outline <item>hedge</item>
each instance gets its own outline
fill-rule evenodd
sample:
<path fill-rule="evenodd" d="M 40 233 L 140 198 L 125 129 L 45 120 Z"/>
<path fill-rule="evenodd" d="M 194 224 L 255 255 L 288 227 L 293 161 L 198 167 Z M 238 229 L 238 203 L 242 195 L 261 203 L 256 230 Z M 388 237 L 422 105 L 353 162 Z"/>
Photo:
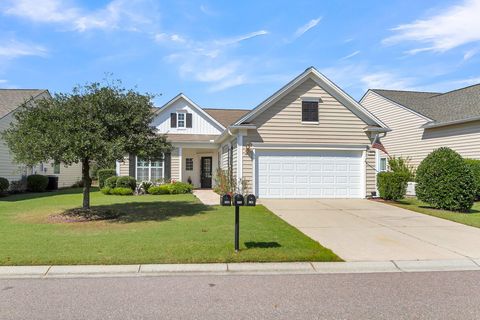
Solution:
<path fill-rule="evenodd" d="M 153 186 L 148 189 L 148 193 L 151 194 L 183 194 L 192 192 L 193 188 L 192 184 L 181 182 L 172 182 L 174 183 L 170 183 L 157 186 Z"/>
<path fill-rule="evenodd" d="M 476 198 L 479 199 L 480 199 L 480 160 L 474 159 L 465 159 L 465 161 L 470 168 L 474 176 L 476 188 Z"/>
<path fill-rule="evenodd" d="M 104 183 L 104 187 L 110 188 L 112 189 L 116 187 L 116 185 L 118 177 L 116 176 L 112 176 L 108 178 L 107 178 Z"/>
<path fill-rule="evenodd" d="M 27 190 L 33 192 L 42 192 L 46 191 L 48 184 L 48 177 L 43 175 L 35 174 L 27 176 Z"/>
<path fill-rule="evenodd" d="M 468 212 L 473 205 L 476 194 L 476 187 L 473 172 L 461 156 L 456 152 L 448 148 L 443 147 L 433 151 L 424 159 L 418 167 L 416 174 L 416 192 L 418 199 L 429 204 L 435 208 L 455 211 Z"/>
<path fill-rule="evenodd" d="M 169 186 L 166 184 L 162 185 L 156 186 L 150 186 L 152 187 L 148 188 L 148 193 L 153 195 L 170 194 Z"/>
<path fill-rule="evenodd" d="M 104 187 L 105 181 L 108 178 L 114 176 L 116 176 L 116 170 L 114 169 L 100 169 L 102 170 L 98 170 L 97 176 L 98 174 L 99 187 L 102 188 Z"/>
<path fill-rule="evenodd" d="M 379 193 L 380 197 L 386 200 L 394 200 L 394 201 L 402 199 L 406 195 L 407 184 L 412 175 L 408 172 L 380 172 L 377 176 L 377 186 Z"/>
<path fill-rule="evenodd" d="M 135 178 L 128 176 L 120 176 L 122 177 L 118 177 L 116 181 L 116 187 L 119 188 L 129 188 L 133 190 L 137 189 L 136 188 L 136 182 Z"/>
<path fill-rule="evenodd" d="M 8 190 L 9 186 L 10 185 L 8 180 L 6 178 L 0 177 L 0 192 L 4 192 Z"/>
<path fill-rule="evenodd" d="M 133 195 L 133 190 L 130 188 L 114 187 L 116 188 L 105 187 L 101 189 L 101 192 L 106 195 Z"/>

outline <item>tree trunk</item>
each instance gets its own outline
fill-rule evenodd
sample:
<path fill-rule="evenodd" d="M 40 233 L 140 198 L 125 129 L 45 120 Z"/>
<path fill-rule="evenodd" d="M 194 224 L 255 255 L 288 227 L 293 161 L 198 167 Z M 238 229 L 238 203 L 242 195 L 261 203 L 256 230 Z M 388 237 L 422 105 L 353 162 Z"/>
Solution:
<path fill-rule="evenodd" d="M 90 190 L 92 179 L 91 181 L 90 174 L 90 165 L 89 160 L 90 159 L 86 158 L 82 160 L 82 170 L 83 190 L 83 204 L 82 208 L 85 209 L 89 209 L 90 207 Z"/>

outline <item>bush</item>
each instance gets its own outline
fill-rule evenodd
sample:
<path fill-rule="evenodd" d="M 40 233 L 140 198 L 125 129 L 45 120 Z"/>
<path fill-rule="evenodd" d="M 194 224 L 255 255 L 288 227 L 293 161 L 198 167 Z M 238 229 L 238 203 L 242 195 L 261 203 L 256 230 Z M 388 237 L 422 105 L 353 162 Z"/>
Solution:
<path fill-rule="evenodd" d="M 479 199 L 480 199 L 480 160 L 472 159 L 465 159 L 465 161 L 471 170 L 474 176 L 476 188 L 476 198 Z"/>
<path fill-rule="evenodd" d="M 116 187 L 118 177 L 116 176 L 112 176 L 108 178 L 104 181 L 104 187 L 107 187 L 112 189 Z"/>
<path fill-rule="evenodd" d="M 132 177 L 128 176 L 120 176 L 122 177 L 118 177 L 116 181 L 116 187 L 119 188 L 130 188 L 131 190 L 135 190 L 136 188 L 136 179 Z"/>
<path fill-rule="evenodd" d="M 103 194 L 108 195 L 112 194 L 111 193 L 112 188 L 110 187 L 104 186 L 106 187 L 104 187 L 100 190 Z"/>
<path fill-rule="evenodd" d="M 13 181 L 10 184 L 10 192 L 13 193 L 18 193 L 26 191 L 27 187 L 27 185 L 26 178 L 22 178 L 21 180 Z"/>
<path fill-rule="evenodd" d="M 170 194 L 169 185 L 165 184 L 163 185 L 156 186 L 152 186 L 148 189 L 148 193 L 153 195 Z"/>
<path fill-rule="evenodd" d="M 4 192 L 8 190 L 9 186 L 10 185 L 8 180 L 6 178 L 0 177 L 0 192 Z"/>
<path fill-rule="evenodd" d="M 408 179 L 408 181 L 414 181 L 415 177 L 415 172 L 414 168 L 410 163 L 410 158 L 397 157 L 393 156 L 388 159 L 388 163 L 390 171 L 407 175 Z"/>
<path fill-rule="evenodd" d="M 140 183 L 140 189 L 144 191 L 144 193 L 148 193 L 149 188 L 153 186 L 154 184 L 152 182 L 148 181 L 144 181 Z"/>
<path fill-rule="evenodd" d="M 180 194 L 191 193 L 193 189 L 193 187 L 191 184 L 182 182 L 174 182 L 170 184 L 168 184 L 170 194 Z"/>
<path fill-rule="evenodd" d="M 377 176 L 377 187 L 381 198 L 388 200 L 394 200 L 394 201 L 402 199 L 406 195 L 407 184 L 411 175 L 407 172 L 380 172 Z"/>
<path fill-rule="evenodd" d="M 32 192 L 42 192 L 46 191 L 48 184 L 48 177 L 43 175 L 35 174 L 27 176 L 27 190 L 28 190 Z"/>
<path fill-rule="evenodd" d="M 111 189 L 109 194 L 114 195 L 133 195 L 133 191 L 132 189 L 127 187 L 128 188 L 121 187 L 117 187 L 113 189 Z"/>
<path fill-rule="evenodd" d="M 105 180 L 110 177 L 115 176 L 116 176 L 116 170 L 114 169 L 100 169 L 102 170 L 98 170 L 97 176 L 98 174 L 99 187 L 102 188 L 104 187 Z"/>
<path fill-rule="evenodd" d="M 476 193 L 476 189 L 473 172 L 461 156 L 453 150 L 444 147 L 433 151 L 422 161 L 417 170 L 416 175 L 416 192 L 418 199 L 427 203 L 435 208 L 456 211 L 468 212 L 473 205 Z"/>

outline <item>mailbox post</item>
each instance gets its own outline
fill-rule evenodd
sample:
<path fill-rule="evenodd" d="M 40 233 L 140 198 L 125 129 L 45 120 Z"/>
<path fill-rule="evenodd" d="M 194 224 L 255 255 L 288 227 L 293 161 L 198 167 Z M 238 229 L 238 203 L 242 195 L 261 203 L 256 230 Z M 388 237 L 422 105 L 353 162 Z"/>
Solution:
<path fill-rule="evenodd" d="M 244 206 L 244 198 L 241 194 L 237 194 L 235 195 L 234 196 L 233 201 L 235 208 L 235 252 L 239 252 L 239 214 L 240 206 Z"/>

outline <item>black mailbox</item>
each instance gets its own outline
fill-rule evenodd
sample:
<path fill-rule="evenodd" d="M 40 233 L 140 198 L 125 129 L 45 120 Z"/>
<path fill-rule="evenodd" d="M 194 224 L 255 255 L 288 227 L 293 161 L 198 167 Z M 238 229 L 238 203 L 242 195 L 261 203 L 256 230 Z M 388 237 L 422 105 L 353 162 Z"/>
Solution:
<path fill-rule="evenodd" d="M 228 194 L 223 194 L 225 195 L 220 196 L 220 204 L 223 206 L 231 206 L 231 200 L 232 200 L 230 195 Z"/>
<path fill-rule="evenodd" d="M 244 204 L 244 199 L 243 195 L 239 194 L 235 194 L 234 196 L 233 205 L 238 206 L 243 206 Z"/>
<path fill-rule="evenodd" d="M 246 204 L 248 206 L 255 206 L 256 204 L 256 199 L 255 195 L 251 194 L 250 193 L 247 197 Z"/>

